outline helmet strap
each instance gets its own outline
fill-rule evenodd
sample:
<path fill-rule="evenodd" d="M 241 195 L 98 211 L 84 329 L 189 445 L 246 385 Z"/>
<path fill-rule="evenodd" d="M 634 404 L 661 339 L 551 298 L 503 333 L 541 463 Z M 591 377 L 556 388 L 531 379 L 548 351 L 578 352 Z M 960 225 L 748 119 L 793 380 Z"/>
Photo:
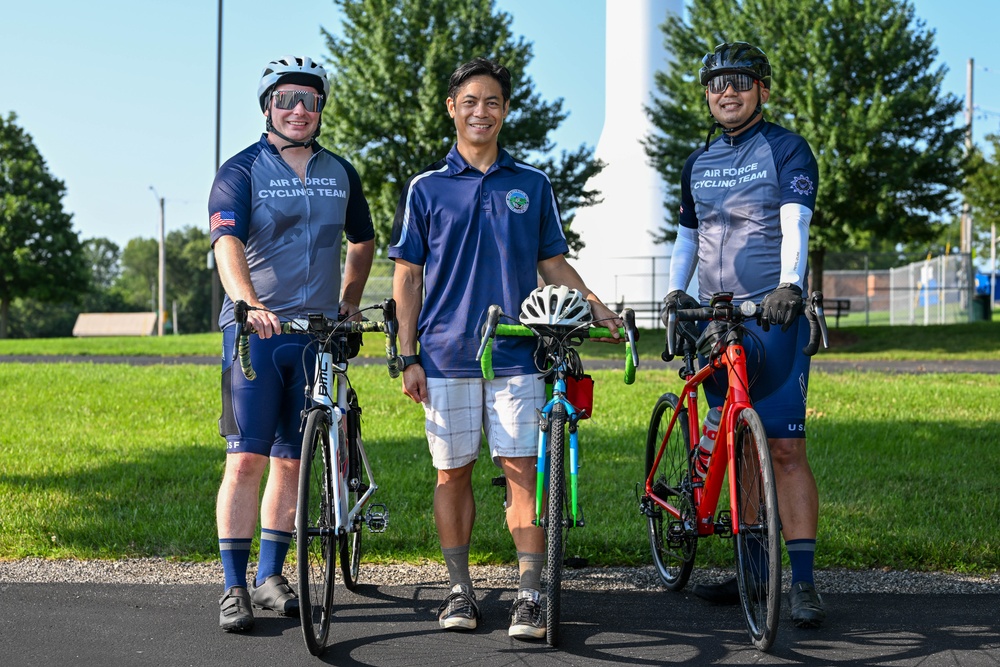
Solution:
<path fill-rule="evenodd" d="M 310 147 L 315 143 L 315 139 L 320 135 L 320 125 L 318 125 L 316 131 L 312 137 L 304 141 L 296 141 L 286 136 L 276 129 L 272 123 L 269 114 L 266 117 L 266 132 L 274 134 L 289 143 L 278 150 L 282 151 L 291 148 Z"/>

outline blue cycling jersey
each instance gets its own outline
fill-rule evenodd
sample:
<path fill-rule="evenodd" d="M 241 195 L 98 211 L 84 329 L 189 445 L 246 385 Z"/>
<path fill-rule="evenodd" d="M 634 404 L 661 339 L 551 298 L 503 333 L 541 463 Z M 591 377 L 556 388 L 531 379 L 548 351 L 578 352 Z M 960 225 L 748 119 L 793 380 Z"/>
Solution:
<path fill-rule="evenodd" d="M 814 211 L 818 184 L 818 167 L 812 151 L 802 137 L 773 123 L 762 121 L 737 136 L 724 135 L 711 143 L 707 151 L 702 147 L 689 156 L 682 171 L 680 225 L 698 230 L 698 277 L 700 302 L 708 303 L 712 294 L 723 291 L 732 292 L 734 303 L 750 300 L 758 301 L 780 284 L 782 233 L 779 214 L 780 206 L 794 202 Z"/>
<path fill-rule="evenodd" d="M 389 255 L 424 267 L 425 296 L 418 320 L 418 336 L 422 365 L 428 377 L 481 377 L 481 370 L 476 358 L 485 312 L 491 304 L 499 304 L 507 314 L 517 317 L 522 300 L 537 287 L 537 262 L 568 252 L 556 201 L 549 179 L 542 171 L 518 161 L 501 149 L 497 160 L 485 174 L 469 165 L 454 146 L 445 158 L 409 179 L 403 190 L 396 212 Z M 535 372 L 533 340 L 499 336 L 494 347 L 494 367 L 498 377 Z"/>
<path fill-rule="evenodd" d="M 223 165 L 216 177 L 209 199 L 209 209 L 212 245 L 223 235 L 234 235 L 243 242 L 252 282 L 260 302 L 284 320 L 312 312 L 337 317 L 340 301 L 342 236 L 355 243 L 374 239 L 374 228 L 358 174 L 347 160 L 315 144 L 306 169 L 306 183 L 302 183 L 290 165 L 282 159 L 278 150 L 262 135 L 260 141 L 237 154 Z M 226 295 L 219 318 L 220 329 L 234 322 L 233 303 Z"/>

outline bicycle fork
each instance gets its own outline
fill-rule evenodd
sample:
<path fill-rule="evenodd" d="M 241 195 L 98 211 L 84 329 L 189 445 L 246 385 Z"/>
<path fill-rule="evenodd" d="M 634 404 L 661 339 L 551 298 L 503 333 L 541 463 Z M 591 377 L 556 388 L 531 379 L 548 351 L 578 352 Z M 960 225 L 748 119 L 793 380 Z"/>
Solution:
<path fill-rule="evenodd" d="M 578 431 L 579 411 L 556 391 L 552 402 L 536 412 L 539 426 L 539 439 L 536 469 L 536 517 L 542 517 L 546 494 L 549 487 L 548 471 L 549 437 L 553 425 L 552 408 L 557 402 L 563 406 L 566 412 L 565 426 L 569 434 L 568 442 L 570 469 L 569 487 L 570 491 L 570 514 L 564 519 L 570 527 L 583 527 L 585 522 L 578 500 L 578 486 L 579 454 Z M 535 524 L 544 527 L 544 520 L 536 519 Z"/>

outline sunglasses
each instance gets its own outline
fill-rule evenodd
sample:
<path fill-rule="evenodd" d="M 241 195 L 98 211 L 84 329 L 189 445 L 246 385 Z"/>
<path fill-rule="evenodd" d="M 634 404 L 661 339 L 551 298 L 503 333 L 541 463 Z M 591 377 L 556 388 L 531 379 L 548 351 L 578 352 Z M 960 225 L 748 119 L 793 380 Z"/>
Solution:
<path fill-rule="evenodd" d="M 311 91 L 289 90 L 283 90 L 279 91 L 274 91 L 271 96 L 276 108 L 284 110 L 292 110 L 301 102 L 303 103 L 307 112 L 318 112 L 323 108 L 324 102 L 324 96 L 316 92 Z"/>
<path fill-rule="evenodd" d="M 751 90 L 754 84 L 758 82 L 752 77 L 746 74 L 738 73 L 731 73 L 717 76 L 709 80 L 708 87 L 709 92 L 716 94 L 724 93 L 731 84 L 736 92 L 745 92 Z"/>

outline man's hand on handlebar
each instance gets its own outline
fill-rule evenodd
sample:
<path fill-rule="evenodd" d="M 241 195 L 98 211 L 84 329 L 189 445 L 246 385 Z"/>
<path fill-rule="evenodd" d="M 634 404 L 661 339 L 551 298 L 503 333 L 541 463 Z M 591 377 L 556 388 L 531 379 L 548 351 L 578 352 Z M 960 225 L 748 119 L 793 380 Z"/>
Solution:
<path fill-rule="evenodd" d="M 624 325 L 620 317 L 603 303 L 599 301 L 590 301 L 591 311 L 595 325 L 606 327 L 610 329 L 612 337 L 608 338 L 598 338 L 589 340 L 610 343 L 620 343 L 625 342 L 618 329 Z"/>
<path fill-rule="evenodd" d="M 781 331 L 786 331 L 803 312 L 804 305 L 801 288 L 797 285 L 790 283 L 780 283 L 776 289 L 764 297 L 761 303 L 762 315 L 761 326 L 764 331 L 768 331 L 771 324 L 781 325 Z"/>

